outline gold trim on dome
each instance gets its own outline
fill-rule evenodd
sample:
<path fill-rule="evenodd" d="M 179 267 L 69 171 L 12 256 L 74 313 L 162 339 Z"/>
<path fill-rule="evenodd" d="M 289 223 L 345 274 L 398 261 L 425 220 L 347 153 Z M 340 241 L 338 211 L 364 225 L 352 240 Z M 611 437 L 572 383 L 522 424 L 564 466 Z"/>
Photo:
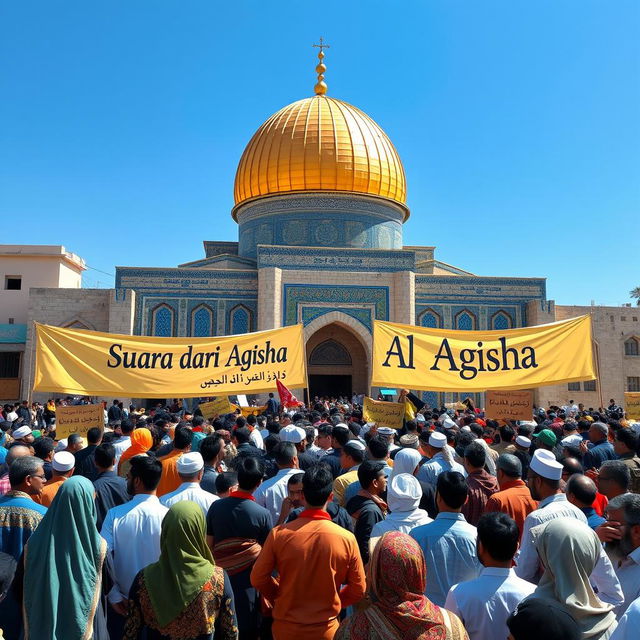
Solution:
<path fill-rule="evenodd" d="M 369 116 L 350 104 L 324 95 L 316 95 L 290 104 L 271 116 L 256 132 L 245 149 L 237 169 L 234 192 L 236 206 L 248 200 L 263 196 L 295 192 L 332 191 L 367 194 L 389 199 L 404 205 L 406 201 L 406 181 L 403 167 L 397 152 L 387 135 Z"/>

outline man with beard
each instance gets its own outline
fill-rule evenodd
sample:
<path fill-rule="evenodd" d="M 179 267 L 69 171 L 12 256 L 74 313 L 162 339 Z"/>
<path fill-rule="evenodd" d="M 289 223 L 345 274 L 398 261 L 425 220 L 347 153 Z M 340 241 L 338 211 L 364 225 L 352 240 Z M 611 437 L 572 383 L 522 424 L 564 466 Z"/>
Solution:
<path fill-rule="evenodd" d="M 299 473 L 289 476 L 287 484 L 287 495 L 282 502 L 280 517 L 276 524 L 279 525 L 287 522 L 289 516 L 292 511 L 300 507 L 304 506 L 304 501 L 302 485 L 302 480 L 304 476 L 304 473 Z"/>
<path fill-rule="evenodd" d="M 614 566 L 624 594 L 624 603 L 617 608 L 615 612 L 619 619 L 632 602 L 640 596 L 640 495 L 629 493 L 613 498 L 608 504 L 606 510 L 607 522 L 600 527 L 607 530 L 606 550 Z"/>
<path fill-rule="evenodd" d="M 113 586 L 107 597 L 117 616 L 109 615 L 109 630 L 111 637 L 121 637 L 128 605 L 129 590 L 137 573 L 148 565 L 159 560 L 160 546 L 161 523 L 168 509 L 159 502 L 156 492 L 162 473 L 162 463 L 151 456 L 136 456 L 131 459 L 131 465 L 127 477 L 127 490 L 133 497 L 130 501 L 110 509 L 107 513 L 100 532 L 107 543 L 107 552 L 112 555 L 113 565 Z"/>

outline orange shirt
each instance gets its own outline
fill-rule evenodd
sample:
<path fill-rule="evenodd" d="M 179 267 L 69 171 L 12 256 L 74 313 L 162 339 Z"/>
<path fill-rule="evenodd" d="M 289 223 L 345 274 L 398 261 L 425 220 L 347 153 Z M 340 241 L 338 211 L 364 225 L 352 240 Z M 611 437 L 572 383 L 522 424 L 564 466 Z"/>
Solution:
<path fill-rule="evenodd" d="M 338 626 L 337 618 L 341 609 L 359 601 L 365 593 L 365 573 L 354 535 L 332 522 L 326 512 L 314 509 L 302 512 L 295 521 L 276 527 L 271 531 L 251 572 L 251 583 L 273 604 L 274 634 L 280 640 L 308 638 L 332 638 Z M 279 573 L 278 579 L 271 576 L 274 569 Z"/>
<path fill-rule="evenodd" d="M 62 484 L 67 478 L 65 477 L 57 477 L 59 478 L 49 480 L 44 486 L 41 494 L 37 496 L 33 496 L 34 501 L 48 508 L 51 504 L 54 498 Z"/>
<path fill-rule="evenodd" d="M 177 489 L 183 481 L 178 474 L 176 464 L 177 460 L 184 452 L 180 450 L 174 450 L 165 456 L 158 458 L 162 464 L 162 475 L 157 490 L 157 496 L 160 497 Z"/>
<path fill-rule="evenodd" d="M 529 514 L 538 507 L 537 502 L 532 498 L 529 490 L 525 483 L 520 479 L 516 479 L 501 488 L 502 489 L 489 497 L 485 507 L 485 511 L 498 511 L 505 512 L 514 519 L 518 526 L 521 537 L 523 532 L 524 521 Z"/>

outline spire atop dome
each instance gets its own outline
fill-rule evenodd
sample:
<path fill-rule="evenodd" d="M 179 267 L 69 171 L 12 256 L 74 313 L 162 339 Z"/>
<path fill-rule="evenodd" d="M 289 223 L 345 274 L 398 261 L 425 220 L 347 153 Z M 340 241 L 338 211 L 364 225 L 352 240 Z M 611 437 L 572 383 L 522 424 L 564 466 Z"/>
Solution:
<path fill-rule="evenodd" d="M 323 62 L 325 55 L 323 51 L 324 48 L 330 48 L 330 45 L 324 43 L 323 39 L 321 36 L 318 44 L 313 44 L 312 47 L 318 47 L 320 50 L 318 54 L 319 63 L 316 67 L 316 72 L 318 75 L 318 81 L 315 86 L 314 89 L 316 95 L 326 95 L 328 87 L 324 81 L 324 73 L 326 70 L 326 66 Z"/>

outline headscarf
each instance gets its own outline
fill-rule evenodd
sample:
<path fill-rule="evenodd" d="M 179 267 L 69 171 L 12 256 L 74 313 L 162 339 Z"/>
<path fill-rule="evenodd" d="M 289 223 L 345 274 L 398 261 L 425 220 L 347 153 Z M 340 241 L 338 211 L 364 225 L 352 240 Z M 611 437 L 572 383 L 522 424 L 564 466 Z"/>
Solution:
<path fill-rule="evenodd" d="M 194 452 L 194 451 L 199 452 L 201 443 L 204 438 L 205 440 L 206 434 L 202 432 L 193 432 L 193 437 L 191 445 L 191 451 Z"/>
<path fill-rule="evenodd" d="M 601 544 L 595 532 L 586 524 L 572 518 L 557 518 L 542 526 L 536 538 L 536 547 L 545 571 L 532 597 L 538 596 L 555 600 L 575 618 L 583 633 L 583 638 L 599 637 L 606 632 L 616 619 L 612 611 L 613 606 L 602 602 L 593 591 L 589 578 L 600 558 Z"/>
<path fill-rule="evenodd" d="M 399 450 L 395 456 L 393 463 L 394 465 L 388 481 L 390 481 L 396 476 L 403 473 L 411 474 L 411 476 L 422 458 L 421 454 L 415 449 L 409 448 L 405 448 Z"/>
<path fill-rule="evenodd" d="M 349 638 L 353 640 L 378 640 L 397 639 L 412 640 L 443 639 L 448 637 L 442 610 L 423 595 L 426 587 L 426 566 L 422 550 L 416 541 L 408 535 L 395 531 L 386 533 L 381 539 L 372 554 L 367 570 L 367 582 L 372 605 L 363 611 L 352 616 L 336 635 L 336 639 Z"/>
<path fill-rule="evenodd" d="M 146 567 L 144 571 L 144 580 L 156 618 L 160 627 L 164 627 L 178 617 L 201 591 L 204 584 L 211 578 L 215 571 L 223 572 L 215 567 L 213 557 L 205 541 L 206 528 L 204 516 L 201 507 L 192 501 L 180 501 L 171 507 L 162 521 L 160 542 L 161 552 L 159 561 Z"/>
<path fill-rule="evenodd" d="M 83 476 L 74 476 L 63 482 L 46 514 L 26 545 L 25 554 L 24 603 L 25 639 L 84 640 L 92 636 L 94 618 L 101 588 L 102 566 L 106 551 L 106 542 L 99 534 L 96 527 L 96 513 L 93 484 Z"/>
<path fill-rule="evenodd" d="M 146 428 L 136 428 L 131 435 L 131 446 L 124 451 L 120 459 L 121 463 L 135 456 L 145 454 L 150 450 L 153 445 L 153 438 L 150 430 Z"/>

